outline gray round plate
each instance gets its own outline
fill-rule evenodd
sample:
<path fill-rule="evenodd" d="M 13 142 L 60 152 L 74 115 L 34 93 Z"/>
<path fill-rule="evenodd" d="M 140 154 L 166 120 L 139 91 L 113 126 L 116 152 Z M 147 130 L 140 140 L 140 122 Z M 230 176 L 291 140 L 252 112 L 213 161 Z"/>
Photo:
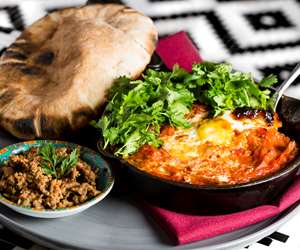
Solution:
<path fill-rule="evenodd" d="M 0 222 L 12 230 L 44 246 L 56 249 L 100 249 L 115 250 L 119 249 L 126 250 L 140 250 L 142 246 L 143 250 L 158 249 L 203 249 L 207 250 L 218 249 L 238 249 L 255 242 L 277 230 L 283 224 L 300 211 L 300 204 L 295 205 L 278 216 L 233 232 L 229 233 L 206 240 L 200 241 L 190 244 L 175 247 L 165 234 L 164 232 L 153 223 L 147 214 L 143 213 L 139 207 L 127 197 L 122 198 L 118 197 L 110 196 L 103 201 L 78 215 L 57 219 L 40 219 L 24 216 L 13 211 L 3 206 L 0 206 Z"/>
<path fill-rule="evenodd" d="M 110 195 L 98 204 L 79 214 L 74 216 L 56 219 L 42 219 L 25 216 L 17 213 L 0 204 L 0 222 L 10 229 L 39 244 L 53 249 L 108 250 L 157 250 L 176 249 L 228 250 L 239 249 L 257 241 L 275 231 L 300 211 L 300 202 L 288 209 L 278 216 L 233 232 L 212 238 L 181 246 L 175 246 L 166 234 L 152 221 L 150 216 L 144 212 L 137 204 L 127 197 L 122 197 L 114 195 Z M 3 146 L 17 142 L 17 140 L 6 133 L 0 130 L 0 145 Z"/>

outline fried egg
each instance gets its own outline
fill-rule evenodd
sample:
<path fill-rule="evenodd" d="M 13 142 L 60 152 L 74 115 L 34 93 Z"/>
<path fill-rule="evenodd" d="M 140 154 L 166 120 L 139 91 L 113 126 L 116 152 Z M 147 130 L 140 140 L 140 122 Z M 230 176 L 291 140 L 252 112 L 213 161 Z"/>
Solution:
<path fill-rule="evenodd" d="M 202 144 L 205 151 L 205 146 L 209 145 L 212 146 L 216 145 L 220 146 L 222 145 L 227 146 L 231 144 L 236 135 L 246 130 L 260 128 L 280 127 L 280 123 L 275 115 L 273 123 L 268 122 L 262 114 L 252 118 L 243 117 L 238 119 L 231 111 L 226 111 L 221 115 L 214 118 L 207 118 L 207 115 L 199 115 L 193 116 L 192 120 L 190 120 L 191 124 L 191 128 L 177 128 L 174 133 L 175 134 L 160 137 L 164 142 L 162 147 L 168 151 L 173 156 L 175 156 L 181 160 L 186 160 L 195 157 L 195 158 L 199 156 L 199 147 L 200 149 Z"/>

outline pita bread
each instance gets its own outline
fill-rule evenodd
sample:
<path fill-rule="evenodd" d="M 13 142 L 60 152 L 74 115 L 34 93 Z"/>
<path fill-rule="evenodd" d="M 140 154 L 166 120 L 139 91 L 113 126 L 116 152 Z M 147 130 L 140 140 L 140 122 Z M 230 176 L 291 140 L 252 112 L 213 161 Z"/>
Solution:
<path fill-rule="evenodd" d="M 39 20 L 26 29 L 6 51 L 0 59 L 0 125 L 17 137 L 22 139 L 45 138 L 61 138 L 67 133 L 77 130 L 87 125 L 89 121 L 99 113 L 99 108 L 105 100 L 105 92 L 112 84 L 115 79 L 121 76 L 127 76 L 134 79 L 140 75 L 150 61 L 157 39 L 157 32 L 151 19 L 136 11 L 126 6 L 114 4 L 97 4 L 78 8 L 72 8 L 54 12 Z"/>

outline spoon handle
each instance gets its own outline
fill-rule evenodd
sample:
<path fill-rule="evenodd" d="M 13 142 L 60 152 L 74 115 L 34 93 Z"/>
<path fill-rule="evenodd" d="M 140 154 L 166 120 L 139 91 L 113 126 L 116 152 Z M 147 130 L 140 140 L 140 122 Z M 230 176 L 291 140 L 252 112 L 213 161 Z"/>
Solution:
<path fill-rule="evenodd" d="M 276 110 L 278 103 L 286 89 L 293 83 L 300 74 L 300 64 L 299 62 L 290 74 L 288 78 L 279 86 L 276 92 L 277 92 L 276 97 L 274 108 L 274 110 Z"/>

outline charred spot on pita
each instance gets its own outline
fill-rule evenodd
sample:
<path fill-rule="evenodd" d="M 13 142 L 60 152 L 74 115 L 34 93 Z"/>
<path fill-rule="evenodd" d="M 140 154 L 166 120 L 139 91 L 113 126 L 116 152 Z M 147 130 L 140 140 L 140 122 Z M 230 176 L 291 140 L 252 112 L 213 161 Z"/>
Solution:
<path fill-rule="evenodd" d="M 36 63 L 41 64 L 50 65 L 52 62 L 54 58 L 54 53 L 51 51 L 44 51 L 46 52 L 42 52 L 37 58 Z"/>

